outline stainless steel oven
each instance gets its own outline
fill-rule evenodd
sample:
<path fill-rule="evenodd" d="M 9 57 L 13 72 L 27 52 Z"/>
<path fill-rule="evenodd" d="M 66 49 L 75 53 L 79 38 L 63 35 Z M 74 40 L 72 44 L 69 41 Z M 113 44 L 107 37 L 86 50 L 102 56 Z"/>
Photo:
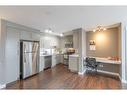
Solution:
<path fill-rule="evenodd" d="M 69 59 L 69 55 L 70 54 L 66 53 L 64 55 L 64 64 L 67 65 L 68 65 Z"/>
<path fill-rule="evenodd" d="M 69 55 L 71 55 L 75 53 L 76 52 L 66 52 L 68 53 L 64 53 L 64 64 L 68 66 L 69 64 Z"/>

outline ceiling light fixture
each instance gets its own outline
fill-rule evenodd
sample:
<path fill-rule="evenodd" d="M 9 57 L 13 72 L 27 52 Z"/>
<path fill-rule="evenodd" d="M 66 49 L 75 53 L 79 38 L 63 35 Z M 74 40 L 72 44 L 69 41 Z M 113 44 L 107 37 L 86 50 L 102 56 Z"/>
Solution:
<path fill-rule="evenodd" d="M 47 33 L 54 35 L 56 35 L 62 37 L 65 35 L 62 33 L 61 34 L 53 32 L 51 29 L 52 28 L 47 28 L 49 29 L 45 29 L 44 32 Z"/>
<path fill-rule="evenodd" d="M 53 31 L 49 28 L 50 29 L 46 29 L 45 32 L 48 33 L 52 33 Z"/>
<path fill-rule="evenodd" d="M 97 26 L 94 30 L 93 28 L 93 32 L 102 32 L 106 30 L 107 29 L 101 26 Z"/>

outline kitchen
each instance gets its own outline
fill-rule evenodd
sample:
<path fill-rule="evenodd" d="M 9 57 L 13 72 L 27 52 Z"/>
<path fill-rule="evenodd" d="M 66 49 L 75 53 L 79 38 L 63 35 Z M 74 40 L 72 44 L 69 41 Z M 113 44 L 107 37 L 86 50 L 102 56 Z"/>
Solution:
<path fill-rule="evenodd" d="M 8 85 L 10 83 L 20 79 L 25 79 L 35 74 L 37 74 L 42 71 L 47 70 L 61 63 L 70 70 L 70 72 L 79 73 L 77 74 L 82 75 L 84 74 L 86 69 L 84 66 L 84 57 L 93 55 L 94 58 L 99 55 L 90 54 L 96 50 L 89 51 L 90 47 L 89 46 L 89 42 L 91 39 L 86 38 L 86 34 L 88 38 L 88 33 L 91 33 L 89 32 L 83 32 L 85 31 L 81 28 L 76 29 L 66 32 L 61 35 L 52 35 L 51 33 L 45 32 L 40 32 L 39 30 L 35 29 L 22 25 L 18 24 L 5 20 L 2 19 L 1 21 L 2 25 L 2 30 L 6 31 L 7 32 L 2 32 L 3 38 L 5 42 L 6 43 L 1 46 L 5 47 L 5 52 L 1 53 L 3 56 L 3 62 L 5 61 L 4 67 L 6 70 L 6 71 L 3 77 L 4 79 L 1 84 L 3 83 Z M 26 68 L 26 72 L 28 69 L 28 67 L 31 71 L 28 71 L 29 73 L 26 77 L 19 77 L 22 76 L 24 74 L 22 69 L 24 69 L 24 67 L 21 68 L 21 61 L 19 62 L 21 56 L 19 55 L 21 54 L 20 49 L 20 43 L 21 41 L 36 42 L 38 42 L 38 50 L 39 52 L 37 53 L 38 59 L 37 57 L 36 61 L 38 60 L 40 61 L 31 63 L 30 60 L 33 61 L 32 56 L 31 56 L 29 61 L 29 58 L 28 58 L 25 64 L 32 64 L 27 67 Z M 103 69 L 107 71 L 109 66 L 111 67 L 112 66 L 114 67 L 115 66 L 111 64 L 106 68 L 102 68 L 103 66 L 105 67 L 105 65 L 101 64 L 99 68 L 99 69 L 103 71 Z M 117 70 L 115 74 L 117 73 L 118 77 L 120 75 L 121 77 L 120 67 L 122 66 L 116 66 Z M 37 68 L 34 69 L 36 69 L 35 72 L 31 70 L 35 67 L 32 67 L 33 63 L 35 63 Z M 114 72 L 112 74 L 112 67 L 110 70 L 112 75 Z M 102 60 L 104 59 L 101 59 L 103 62 L 106 63 Z M 108 59 L 106 62 L 109 61 Z M 88 46 L 86 45 L 87 43 L 88 45 Z M 102 56 L 100 56 L 100 57 L 104 57 Z M 33 73 L 31 74 L 30 74 L 31 72 Z M 5 55 L 5 60 L 4 58 Z"/>
<path fill-rule="evenodd" d="M 114 0 L 114 3 L 110 0 L 111 4 L 106 1 L 101 6 L 101 2 L 97 1 L 99 4 L 89 0 L 89 4 L 85 3 L 85 5 L 83 0 L 78 4 L 79 0 L 71 2 L 67 0 L 68 3 L 60 1 L 60 5 L 58 0 L 50 2 L 47 0 L 42 0 L 34 2 L 22 2 L 18 1 L 18 3 L 11 1 L 10 0 L 11 4 L 3 0 L 5 3 L 0 6 L 0 89 L 2 94 L 6 93 L 7 94 L 30 94 L 40 94 L 40 93 L 45 95 L 49 93 L 52 94 L 57 93 L 65 95 L 68 94 L 78 94 L 78 95 L 86 93 L 96 95 L 96 93 L 100 93 L 100 95 L 104 92 L 104 94 L 111 93 L 111 94 L 115 93 L 117 94 L 121 93 L 126 92 L 127 86 L 127 11 L 127 6 L 125 6 L 125 2 L 122 3 L 124 4 L 122 7 L 121 2 Z M 48 1 L 45 5 L 44 1 Z M 117 3 L 121 6 L 116 5 Z"/>
<path fill-rule="evenodd" d="M 63 36 L 54 36 L 50 34 L 45 34 L 45 35 L 43 38 L 41 35 L 40 46 L 40 66 L 41 64 L 40 69 L 41 67 L 40 71 L 41 71 L 48 68 L 53 67 L 58 64 L 61 63 L 65 65 L 66 66 L 70 65 L 69 64 L 69 55 L 71 55 L 75 53 L 75 49 L 73 47 L 73 34 L 69 32 L 69 34 L 66 33 L 66 35 L 64 32 Z M 46 62 L 46 58 L 47 60 L 47 61 L 51 60 L 49 61 L 51 62 Z M 46 65 L 47 64 L 49 65 Z"/>
<path fill-rule="evenodd" d="M 73 44 L 73 37 L 67 37 L 64 42 L 63 37 L 64 39 L 64 37 L 60 35 L 53 35 L 49 33 L 41 32 L 39 30 L 22 25 L 9 21 L 2 19 L 1 20 L 1 40 L 1 62 L 3 66 L 0 67 L 2 71 L 2 68 L 5 68 L 6 72 L 3 73 L 3 80 L 1 80 L 1 84 L 7 84 L 15 81 L 23 78 L 19 76 L 23 75 L 23 69 L 25 73 L 25 70 L 23 66 L 21 66 L 21 62 L 24 62 L 24 64 L 29 64 L 28 67 L 25 67 L 27 72 L 27 68 L 31 69 L 30 70 L 29 73 L 33 72 L 32 69 L 32 61 L 36 67 L 37 67 L 34 74 L 35 74 L 48 68 L 53 67 L 57 64 L 62 63 L 66 63 L 65 66 L 68 66 L 68 61 L 70 60 L 64 60 L 64 55 L 68 49 L 66 48 L 70 48 L 71 49 L 67 52 L 73 54 L 74 53 Z M 33 61 L 33 55 L 30 55 L 26 56 L 27 54 L 27 50 L 30 48 L 34 49 L 32 48 L 35 46 L 34 42 L 38 42 L 37 49 L 36 57 L 41 56 L 38 58 L 35 58 L 34 62 Z M 27 42 L 30 44 L 26 45 L 23 45 L 25 49 L 25 51 L 21 52 L 21 42 L 25 43 Z M 39 59 L 41 61 L 39 62 L 35 62 Z M 21 55 L 23 55 L 23 58 L 21 58 Z M 30 77 L 28 76 L 33 74 L 30 74 L 26 76 Z M 33 51 L 28 51 L 28 52 L 32 52 Z M 26 78 L 25 76 L 23 79 Z M 62 39 L 63 43 L 61 41 Z M 39 51 L 41 52 L 38 52 Z M 68 57 L 68 54 L 67 55 Z M 67 62 L 64 62 L 65 61 Z"/>

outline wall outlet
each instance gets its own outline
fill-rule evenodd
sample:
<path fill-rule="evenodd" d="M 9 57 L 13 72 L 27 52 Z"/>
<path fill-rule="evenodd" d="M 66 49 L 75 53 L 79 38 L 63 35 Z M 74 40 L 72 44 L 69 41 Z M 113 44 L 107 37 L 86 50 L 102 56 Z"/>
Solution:
<path fill-rule="evenodd" d="M 100 63 L 99 67 L 103 67 L 102 63 L 101 65 Z"/>
<path fill-rule="evenodd" d="M 6 84 L 2 84 L 4 85 L 0 84 L 0 89 L 6 88 Z"/>

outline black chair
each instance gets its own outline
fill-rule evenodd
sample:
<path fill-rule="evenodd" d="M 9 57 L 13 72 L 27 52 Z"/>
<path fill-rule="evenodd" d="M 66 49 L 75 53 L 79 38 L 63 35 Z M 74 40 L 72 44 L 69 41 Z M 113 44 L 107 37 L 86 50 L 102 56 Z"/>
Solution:
<path fill-rule="evenodd" d="M 97 67 L 98 65 L 95 58 L 90 58 L 88 56 L 85 60 L 86 65 L 85 63 L 86 69 L 90 69 L 92 72 L 93 70 L 97 72 Z"/>

